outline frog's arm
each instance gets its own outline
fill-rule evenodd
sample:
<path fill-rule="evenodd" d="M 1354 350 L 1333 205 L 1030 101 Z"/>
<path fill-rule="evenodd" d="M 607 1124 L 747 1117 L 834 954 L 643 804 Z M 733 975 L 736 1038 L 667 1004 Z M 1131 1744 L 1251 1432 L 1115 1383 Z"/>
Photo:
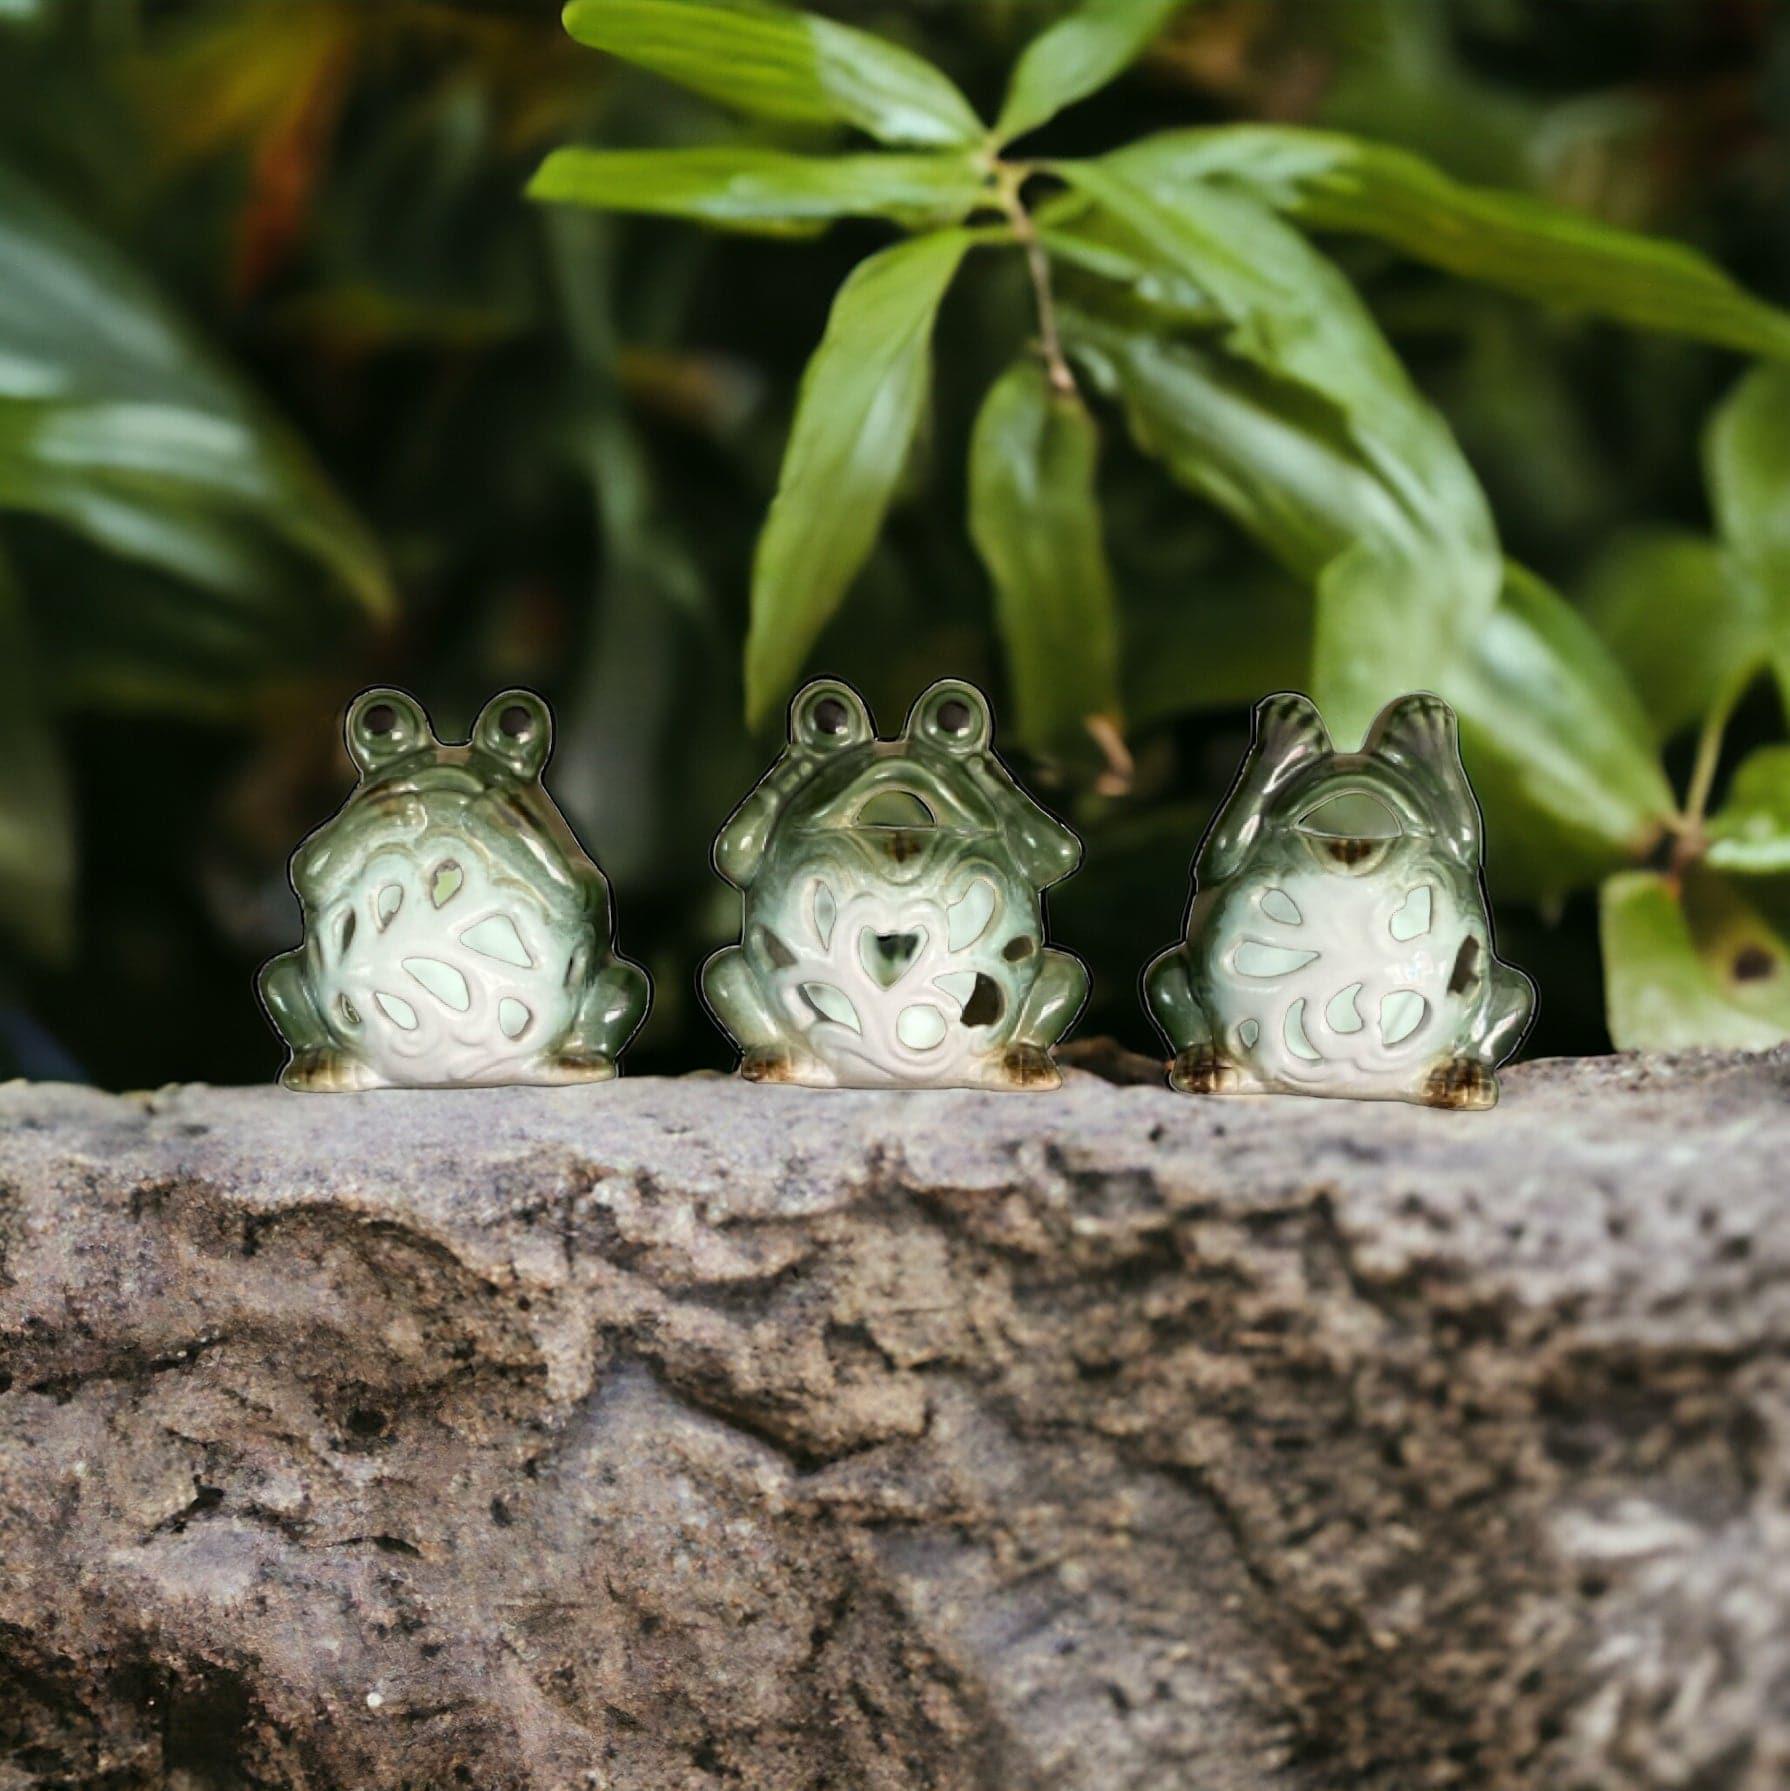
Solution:
<path fill-rule="evenodd" d="M 1220 809 L 1201 848 L 1198 863 L 1202 881 L 1221 880 L 1233 874 L 1260 827 L 1263 811 L 1295 775 L 1333 750 L 1317 707 L 1301 694 L 1286 692 L 1265 698 L 1256 708 L 1252 741 L 1236 781 Z"/>
<path fill-rule="evenodd" d="M 762 861 L 768 839 L 777 818 L 799 788 L 809 780 L 834 753 L 866 745 L 874 739 L 874 728 L 862 697 L 839 679 L 816 679 L 804 687 L 791 702 L 787 751 L 724 825 L 714 847 L 714 864 L 722 876 L 742 890 L 752 882 Z"/>
<path fill-rule="evenodd" d="M 1027 880 L 1035 890 L 1046 889 L 1072 874 L 1081 859 L 1083 848 L 1077 835 L 1022 790 L 993 753 L 969 762 L 969 770 L 997 812 L 1011 816 L 1005 836 Z"/>
<path fill-rule="evenodd" d="M 1175 1053 L 1213 1043 L 1210 1022 L 1193 990 L 1190 955 L 1185 942 L 1167 949 L 1150 963 L 1143 976 L 1143 991 L 1147 1009 Z"/>
<path fill-rule="evenodd" d="M 262 967 L 256 985 L 269 1018 L 295 1058 L 330 1046 L 333 1042 L 312 995 L 305 969 L 305 953 L 302 947 L 273 958 Z"/>
<path fill-rule="evenodd" d="M 1398 698 L 1382 710 L 1368 731 L 1362 751 L 1390 762 L 1428 799 L 1434 835 L 1459 862 L 1476 868 L 1481 860 L 1481 814 L 1461 761 L 1455 712 L 1443 699 L 1427 692 Z"/>

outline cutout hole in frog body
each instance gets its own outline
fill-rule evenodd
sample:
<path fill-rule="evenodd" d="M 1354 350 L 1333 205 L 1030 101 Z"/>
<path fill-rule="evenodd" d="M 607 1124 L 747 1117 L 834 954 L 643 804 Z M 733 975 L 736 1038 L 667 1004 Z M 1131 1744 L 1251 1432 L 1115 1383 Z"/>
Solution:
<path fill-rule="evenodd" d="M 723 833 L 716 860 L 727 871 L 730 844 L 752 828 L 763 852 L 735 879 L 744 891 L 743 974 L 764 1008 L 742 1016 L 754 1049 L 767 1050 L 767 1029 L 788 1041 L 786 1080 L 849 1086 L 1025 1086 L 1003 1080 L 1003 1054 L 1022 1045 L 1041 1055 L 1074 1013 L 1058 1014 L 1047 1038 L 1019 1038 L 1028 997 L 1045 961 L 1041 889 L 1071 868 L 1080 848 L 1016 786 L 989 746 L 986 705 L 968 686 L 943 686 L 921 699 L 899 740 L 876 740 L 860 700 L 829 681 L 796 698 L 790 749 Z M 837 704 L 842 745 L 803 723 L 817 702 Z M 704 981 L 718 1016 L 732 1031 L 731 986 Z M 1050 848 L 1044 877 L 1026 854 L 1034 836 Z"/>

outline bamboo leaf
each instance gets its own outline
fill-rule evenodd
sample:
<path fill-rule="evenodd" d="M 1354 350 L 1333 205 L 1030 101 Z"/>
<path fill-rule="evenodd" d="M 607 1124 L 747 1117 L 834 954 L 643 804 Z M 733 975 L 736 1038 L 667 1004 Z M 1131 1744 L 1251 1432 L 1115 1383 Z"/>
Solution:
<path fill-rule="evenodd" d="M 1041 752 L 1087 742 L 1087 725 L 1093 717 L 1116 725 L 1119 716 L 1116 600 L 1105 550 L 1096 485 L 1099 446 L 1097 428 L 1077 395 L 1053 391 L 1042 365 L 1030 357 L 1015 364 L 991 389 L 977 418 L 970 449 L 970 529 L 995 588 L 997 620 L 1010 667 L 1021 738 Z"/>
<path fill-rule="evenodd" d="M 571 0 L 564 13 L 565 28 L 578 42 L 641 66 L 747 115 L 800 124 L 848 124 L 883 142 L 930 146 L 970 145 L 983 140 L 987 130 L 952 81 L 924 59 L 877 36 L 817 15 L 767 6 L 738 7 L 707 0 Z"/>
<path fill-rule="evenodd" d="M 1164 187 L 1180 190 L 1210 184 L 1245 195 L 1316 230 L 1365 234 L 1388 243 L 1412 258 L 1570 310 L 1604 315 L 1643 328 L 1686 335 L 1757 354 L 1790 358 L 1790 314 L 1751 296 L 1704 256 L 1683 245 L 1631 232 L 1526 195 L 1459 183 L 1417 155 L 1355 137 L 1288 126 L 1243 125 L 1176 131 L 1146 139 L 1123 153 L 1133 168 Z"/>
<path fill-rule="evenodd" d="M 913 437 L 930 379 L 932 329 L 943 296 L 974 237 L 969 231 L 952 229 L 906 240 L 861 262 L 839 290 L 823 338 L 804 375 L 778 489 L 756 548 L 745 664 L 746 709 L 752 725 L 778 709 L 812 645 L 861 568 L 880 530 Z"/>
<path fill-rule="evenodd" d="M 681 218 L 764 235 L 810 236 L 840 217 L 885 217 L 907 225 L 960 220 L 987 194 L 986 178 L 966 155 L 867 154 L 833 157 L 807 156 L 770 149 L 736 145 L 640 151 L 567 148 L 551 153 L 527 189 L 534 200 Z"/>
<path fill-rule="evenodd" d="M 1257 412 L 1304 412 L 1300 432 L 1310 440 L 1318 412 L 1331 413 L 1321 432 L 1326 457 L 1354 461 L 1354 476 L 1317 496 L 1325 514 L 1319 553 L 1304 556 L 1318 593 L 1315 693 L 1339 736 L 1355 737 L 1389 697 L 1429 685 L 1497 598 L 1500 563 L 1489 509 L 1444 420 L 1418 393 L 1346 279 L 1291 229 L 1249 198 L 1197 186 L 1171 192 L 1123 150 L 1098 162 L 1055 164 L 1058 173 L 1135 236 L 1168 276 L 1184 280 L 1206 295 L 1224 318 L 1223 348 L 1276 383 L 1247 395 Z M 1270 464 L 1268 474 L 1282 487 L 1286 478 Z M 1214 442 L 1221 460 L 1234 451 Z"/>
<path fill-rule="evenodd" d="M 995 132 L 1004 141 L 1036 129 L 1062 109 L 1094 93 L 1121 73 L 1160 31 L 1184 0 L 1084 0 L 1029 42 L 1015 66 Z"/>

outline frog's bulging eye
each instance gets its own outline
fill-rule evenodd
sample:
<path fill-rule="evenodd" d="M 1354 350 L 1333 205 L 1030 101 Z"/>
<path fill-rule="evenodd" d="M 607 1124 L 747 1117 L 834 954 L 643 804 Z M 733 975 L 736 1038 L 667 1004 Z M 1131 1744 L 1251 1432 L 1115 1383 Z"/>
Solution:
<path fill-rule="evenodd" d="M 363 693 L 349 708 L 346 725 L 346 739 L 350 755 L 363 773 L 375 772 L 434 742 L 427 716 L 413 698 L 399 690 L 378 688 Z"/>
<path fill-rule="evenodd" d="M 505 707 L 499 716 L 499 727 L 505 736 L 519 742 L 525 742 L 531 738 L 534 732 L 534 719 L 529 710 L 519 704 L 512 704 Z"/>
<path fill-rule="evenodd" d="M 868 713 L 862 702 L 850 688 L 835 680 L 822 680 L 808 686 L 797 697 L 792 707 L 791 739 L 795 743 L 826 752 L 870 740 L 872 732 Z"/>
<path fill-rule="evenodd" d="M 992 727 L 990 715 L 984 698 L 971 686 L 954 680 L 933 687 L 921 697 L 910 720 L 910 732 L 950 752 L 963 753 L 980 749 L 988 744 Z"/>
<path fill-rule="evenodd" d="M 384 703 L 373 704 L 365 713 L 363 723 L 368 733 L 376 737 L 382 738 L 391 734 L 397 724 L 397 713 L 391 705 Z"/>

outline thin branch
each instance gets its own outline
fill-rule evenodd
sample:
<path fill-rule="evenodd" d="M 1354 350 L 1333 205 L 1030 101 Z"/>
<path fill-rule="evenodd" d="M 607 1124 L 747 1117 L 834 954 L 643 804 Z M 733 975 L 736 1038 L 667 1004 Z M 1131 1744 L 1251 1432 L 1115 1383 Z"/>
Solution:
<path fill-rule="evenodd" d="M 1021 246 L 1034 293 L 1039 325 L 1039 345 L 1052 387 L 1065 396 L 1075 396 L 1079 388 L 1063 351 L 1052 286 L 1049 260 L 1031 217 L 1024 204 L 1021 191 L 1028 169 L 998 162 L 995 167 L 1000 205 L 1010 221 L 1015 241 Z"/>

